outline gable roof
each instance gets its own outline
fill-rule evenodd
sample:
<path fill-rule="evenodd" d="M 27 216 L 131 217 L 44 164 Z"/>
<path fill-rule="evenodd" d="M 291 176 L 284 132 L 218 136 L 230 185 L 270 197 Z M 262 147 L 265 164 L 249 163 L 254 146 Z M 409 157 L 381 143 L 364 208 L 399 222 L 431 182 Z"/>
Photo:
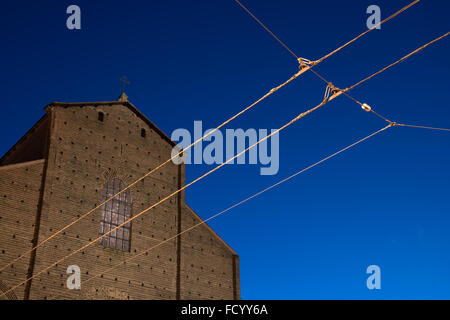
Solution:
<path fill-rule="evenodd" d="M 3 159 L 7 158 L 11 152 L 15 150 L 16 146 L 20 145 L 40 126 L 48 120 L 48 113 L 52 107 L 61 107 L 65 108 L 69 107 L 98 106 L 107 106 L 120 105 L 128 108 L 137 116 L 142 120 L 172 146 L 176 146 L 176 143 L 151 121 L 130 102 L 126 99 L 127 97 L 122 94 L 118 101 L 89 102 L 53 102 L 44 107 L 47 113 L 17 142 L 15 146 L 10 149 L 0 160 L 0 165 Z M 238 256 L 237 253 L 205 222 L 206 223 L 202 224 L 210 231 L 212 235 L 230 251 L 232 255 Z M 201 221 L 205 221 L 185 202 L 182 203 L 188 211 Z"/>
<path fill-rule="evenodd" d="M 36 122 L 4 155 L 0 158 L 0 166 L 21 162 L 35 160 L 39 159 L 44 157 L 43 150 L 45 143 L 46 136 L 45 135 L 46 128 L 48 125 L 48 114 L 45 114 L 41 119 Z M 31 144 L 33 152 L 24 153 L 23 149 Z M 35 139 L 36 140 L 41 143 L 36 143 Z M 41 137 L 44 135 L 44 138 Z"/>
<path fill-rule="evenodd" d="M 121 105 L 126 107 L 131 110 L 134 114 L 142 120 L 172 146 L 176 146 L 175 142 L 171 140 L 169 136 L 165 134 L 162 130 L 151 121 L 129 101 L 125 100 L 126 101 L 114 101 L 92 102 L 52 102 L 45 107 L 46 112 L 50 107 L 75 107 L 92 106 L 96 107 L 97 106 L 106 106 Z"/>
<path fill-rule="evenodd" d="M 142 120 L 151 128 L 157 133 L 167 142 L 172 146 L 176 146 L 176 143 L 157 126 L 150 120 L 130 102 L 127 99 L 126 95 L 122 94 L 118 101 L 89 102 L 53 102 L 49 104 L 44 108 L 47 113 L 40 120 L 36 122 L 28 132 L 21 138 L 17 141 L 15 145 L 10 148 L 0 159 L 0 165 L 4 164 L 9 157 L 14 153 L 17 148 L 21 146 L 28 141 L 28 138 L 33 135 L 37 128 L 41 127 L 42 124 L 45 124 L 48 118 L 48 114 L 49 108 L 54 107 L 69 107 L 98 106 L 108 106 L 119 105 L 124 106 L 131 110 L 134 114 Z M 35 160 L 33 159 L 25 159 L 28 160 Z"/>
<path fill-rule="evenodd" d="M 153 129 L 164 139 L 168 142 L 173 146 L 176 146 L 176 143 L 171 140 L 166 134 L 151 121 L 130 102 L 127 100 L 127 96 L 124 94 L 122 94 L 118 101 L 91 102 L 75 102 L 71 103 L 65 102 L 54 102 L 46 106 L 46 109 L 53 106 L 60 107 L 72 107 L 95 106 L 103 106 L 122 105 L 128 108 L 151 127 Z M 206 223 L 202 224 L 210 231 L 212 235 L 230 251 L 232 255 L 238 256 L 236 252 Z M 183 204 L 188 211 L 201 221 L 205 221 L 185 202 Z"/>

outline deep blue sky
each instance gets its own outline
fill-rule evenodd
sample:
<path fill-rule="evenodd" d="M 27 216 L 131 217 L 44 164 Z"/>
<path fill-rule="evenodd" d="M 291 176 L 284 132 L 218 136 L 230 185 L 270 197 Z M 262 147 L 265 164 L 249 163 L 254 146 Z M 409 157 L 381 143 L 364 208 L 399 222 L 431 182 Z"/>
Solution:
<path fill-rule="evenodd" d="M 168 134 L 177 128 L 193 129 L 193 120 L 202 120 L 206 129 L 214 127 L 296 72 L 297 62 L 232 0 L 152 1 L 47 0 L 43 1 L 7 1 L 0 7 L 1 67 L 0 83 L 3 113 L 0 129 L 0 154 L 5 152 L 44 114 L 43 107 L 51 101 L 94 101 L 115 100 L 122 89 L 118 78 L 126 74 L 132 83 L 127 91 L 131 102 Z M 247 299 L 382 299 L 450 298 L 450 169 L 450 133 L 404 128 L 394 128 L 209 223 L 240 254 L 242 298 Z M 296 123 L 281 134 L 280 172 L 274 176 L 259 176 L 259 166 L 228 166 L 193 186 L 187 191 L 188 203 L 205 218 L 384 126 L 382 121 L 360 110 L 359 106 L 342 97 L 307 118 Z M 352 94 L 395 121 L 450 128 L 449 91 L 450 39 L 446 39 L 354 90 Z M 331 1 L 248 0 L 243 2 L 300 56 L 311 59 L 319 58 L 366 29 L 366 8 L 372 4 L 380 5 L 383 19 L 411 1 L 407 0 L 353 0 Z M 316 70 L 340 87 L 347 87 L 449 30 L 448 1 L 423 1 L 321 64 Z M 276 128 L 302 111 L 319 103 L 323 96 L 324 84 L 309 72 L 231 124 L 227 128 Z M 82 31 L 70 31 L 65 28 L 66 7 L 75 3 L 82 8 Z M 382 274 L 382 290 L 370 292 L 366 287 L 366 267 L 372 264 L 380 265 Z M 213 168 L 205 164 L 187 167 L 188 181 Z"/>

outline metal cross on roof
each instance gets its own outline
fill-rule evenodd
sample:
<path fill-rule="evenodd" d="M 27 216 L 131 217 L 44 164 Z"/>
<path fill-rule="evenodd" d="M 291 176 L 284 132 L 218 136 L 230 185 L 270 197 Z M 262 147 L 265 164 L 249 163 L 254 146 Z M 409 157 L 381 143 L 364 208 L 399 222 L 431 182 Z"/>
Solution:
<path fill-rule="evenodd" d="M 124 78 L 120 78 L 120 80 L 123 84 L 123 86 L 122 93 L 125 93 L 126 85 L 128 85 L 132 84 L 128 81 L 126 76 L 122 77 Z"/>

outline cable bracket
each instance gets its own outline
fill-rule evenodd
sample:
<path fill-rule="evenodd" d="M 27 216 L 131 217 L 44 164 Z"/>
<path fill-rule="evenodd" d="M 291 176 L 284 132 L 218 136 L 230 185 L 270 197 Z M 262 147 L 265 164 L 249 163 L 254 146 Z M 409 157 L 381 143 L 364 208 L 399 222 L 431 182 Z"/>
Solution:
<path fill-rule="evenodd" d="M 323 101 L 326 102 L 328 101 L 331 96 L 333 96 L 339 92 L 343 91 L 343 90 L 336 87 L 330 82 L 329 82 L 326 88 Z"/>
<path fill-rule="evenodd" d="M 300 57 L 299 59 L 298 57 L 299 66 L 300 70 L 301 70 L 307 67 L 311 67 L 315 65 L 317 63 L 314 61 L 312 61 L 308 59 Z"/>

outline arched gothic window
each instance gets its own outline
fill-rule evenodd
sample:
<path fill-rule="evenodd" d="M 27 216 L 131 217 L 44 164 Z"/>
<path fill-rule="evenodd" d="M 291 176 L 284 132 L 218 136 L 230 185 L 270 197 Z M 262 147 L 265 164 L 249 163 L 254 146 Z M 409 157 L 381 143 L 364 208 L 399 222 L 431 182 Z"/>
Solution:
<path fill-rule="evenodd" d="M 126 190 L 104 205 L 101 209 L 100 232 L 99 230 L 100 237 L 131 218 L 132 202 L 130 190 Z M 107 235 L 98 241 L 103 245 L 115 249 L 125 251 L 130 251 L 131 223 L 128 223 Z M 115 195 L 126 187 L 124 183 L 118 178 L 114 178 L 107 183 L 104 188 L 102 194 L 102 202 L 103 202 Z"/>

